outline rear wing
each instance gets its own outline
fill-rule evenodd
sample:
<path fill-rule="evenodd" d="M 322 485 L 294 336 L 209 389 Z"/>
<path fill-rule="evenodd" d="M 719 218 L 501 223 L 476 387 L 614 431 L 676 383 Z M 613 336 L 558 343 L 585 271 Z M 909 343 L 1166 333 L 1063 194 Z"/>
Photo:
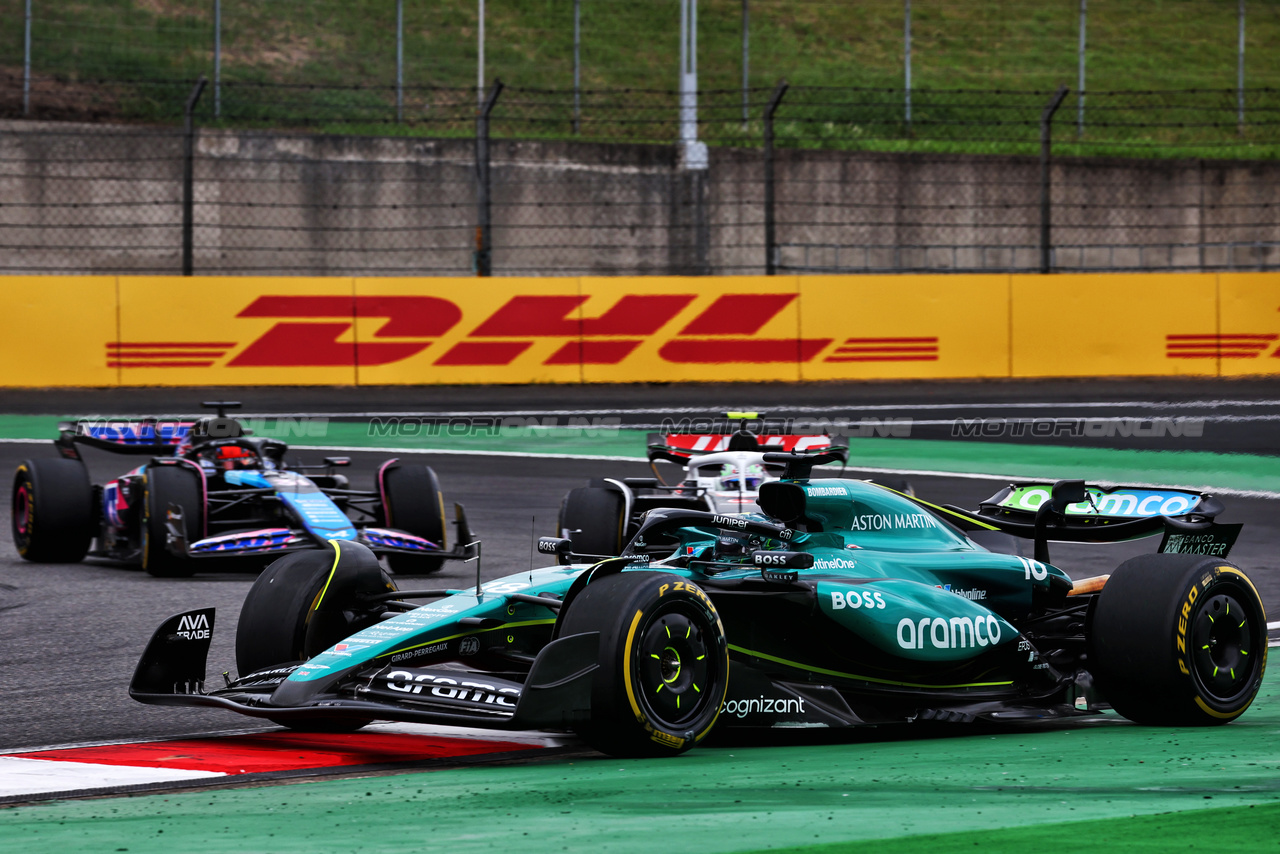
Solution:
<path fill-rule="evenodd" d="M 1037 560 L 1048 560 L 1047 542 L 1114 543 L 1163 533 L 1160 552 L 1202 554 L 1225 557 L 1233 546 L 1242 524 L 1217 524 L 1214 518 L 1226 508 L 1220 500 L 1211 495 L 1190 490 L 1128 486 L 1105 487 L 1086 485 L 1084 481 L 1063 480 L 1052 483 L 1026 482 L 1009 484 L 981 503 L 975 512 L 949 506 L 938 508 L 948 520 L 966 530 L 993 529 L 1022 538 L 1035 540 Z"/>
<path fill-rule="evenodd" d="M 114 420 L 110 419 L 84 419 L 59 423 L 59 437 L 53 442 L 64 457 L 79 459 L 78 444 L 122 454 L 159 455 L 175 449 L 186 440 L 195 420 L 164 419 Z"/>
<path fill-rule="evenodd" d="M 1081 525 L 1114 523 L 1128 520 L 1161 517 L 1200 516 L 1212 518 L 1225 509 L 1220 501 L 1209 495 L 1187 490 L 1125 486 L 1104 487 L 1085 485 L 1083 500 L 1063 506 L 1063 515 Z M 1020 515 L 1034 517 L 1041 507 L 1052 500 L 1055 483 L 1012 483 L 979 504 L 979 512 L 985 515 L 1013 517 Z M 1076 480 L 1065 483 L 1083 483 Z"/>
<path fill-rule="evenodd" d="M 746 432 L 730 433 L 649 433 L 648 438 L 648 460 L 652 463 L 656 461 L 665 461 L 685 465 L 691 457 L 726 451 L 815 453 L 820 451 L 840 454 L 840 460 L 847 460 L 847 446 L 834 444 L 828 435 L 774 434 L 757 436 Z"/>

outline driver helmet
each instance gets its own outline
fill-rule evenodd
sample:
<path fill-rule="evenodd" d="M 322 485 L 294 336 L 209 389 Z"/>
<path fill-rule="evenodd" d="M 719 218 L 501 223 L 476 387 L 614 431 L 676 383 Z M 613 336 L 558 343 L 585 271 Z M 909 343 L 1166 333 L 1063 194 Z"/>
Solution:
<path fill-rule="evenodd" d="M 250 449 L 235 445 L 226 445 L 217 447 L 213 455 L 216 468 L 224 470 L 243 469 L 256 469 L 261 467 L 258 456 Z"/>
<path fill-rule="evenodd" d="M 756 492 L 765 478 L 765 472 L 763 466 L 758 464 L 752 464 L 742 467 L 741 472 L 737 466 L 730 464 L 724 464 L 721 469 L 719 482 L 721 489 L 732 490 L 742 489 Z"/>

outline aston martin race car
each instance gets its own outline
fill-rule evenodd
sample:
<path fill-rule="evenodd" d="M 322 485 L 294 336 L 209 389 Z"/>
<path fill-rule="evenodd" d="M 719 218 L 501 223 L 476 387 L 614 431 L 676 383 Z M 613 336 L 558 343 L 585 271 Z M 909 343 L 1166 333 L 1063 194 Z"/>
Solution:
<path fill-rule="evenodd" d="M 1082 481 L 1013 485 L 973 511 L 928 504 L 861 481 L 809 476 L 824 455 L 769 454 L 765 461 L 785 467 L 783 478 L 760 487 L 761 515 L 726 515 L 684 508 L 651 509 L 623 556 L 597 558 L 576 554 L 566 538 L 542 538 L 537 547 L 557 562 L 461 590 L 399 590 L 366 546 L 336 539 L 328 551 L 296 552 L 273 563 L 249 590 L 236 631 L 237 678 L 210 690 L 204 680 L 216 613 L 208 607 L 171 616 L 153 635 L 136 669 L 129 693 L 143 703 L 219 707 L 302 730 L 350 730 L 380 719 L 512 729 L 568 730 L 608 755 L 649 756 L 680 754 L 719 730 L 734 727 L 851 727 L 923 721 L 1004 722 L 1073 717 L 1112 708 L 1131 720 L 1152 725 L 1222 725 L 1245 712 L 1260 687 L 1267 653 L 1265 613 L 1254 584 L 1224 557 L 1237 530 L 1213 521 L 1223 505 L 1211 496 L 1186 491 L 1088 488 Z M 1164 532 L 1163 552 L 1125 560 L 1110 575 L 1075 581 L 1047 558 L 1051 541 L 1108 542 Z M 1033 540 L 1035 559 L 987 551 L 966 535 L 967 530 L 1001 530 Z M 669 558 L 651 561 L 644 550 L 659 541 L 675 544 Z"/>
<path fill-rule="evenodd" d="M 766 452 L 826 453 L 843 464 L 848 460 L 848 447 L 834 444 L 828 435 L 773 434 L 763 435 L 750 432 L 747 426 L 753 422 L 765 423 L 757 412 L 728 412 L 728 422 L 738 424 L 737 431 L 724 433 L 650 433 L 646 454 L 654 477 L 594 478 L 586 486 L 573 489 L 563 499 L 558 518 L 559 536 L 571 539 L 578 552 L 617 555 L 639 527 L 646 512 L 659 507 L 697 509 L 722 514 L 759 513 L 757 501 L 761 484 L 779 479 L 784 467 L 764 460 Z M 904 478 L 876 478 L 873 482 L 910 494 L 913 488 Z M 681 477 L 673 481 L 664 475 L 662 461 L 680 466 Z"/>
<path fill-rule="evenodd" d="M 214 560 L 256 564 L 259 568 L 287 551 L 331 549 L 329 541 L 357 542 L 383 556 L 395 573 L 427 573 L 437 570 L 445 559 L 466 559 L 472 539 L 462 507 L 455 505 L 456 538 L 452 549 L 447 542 L 442 494 L 436 474 L 429 466 L 390 459 L 378 467 L 375 491 L 350 490 L 348 479 L 335 470 L 350 465 L 349 457 L 326 457 L 322 465 L 286 464 L 287 445 L 279 440 L 249 436 L 239 421 L 226 415 L 238 402 L 210 402 L 218 415 L 191 420 L 84 420 L 62 424 L 55 445 L 62 457 L 26 460 L 16 469 L 12 495 L 12 532 L 20 556 L 35 562 L 78 562 L 88 555 L 138 565 L 154 576 L 186 576 Z M 104 485 L 93 486 L 80 451 L 82 447 L 151 459 Z"/>

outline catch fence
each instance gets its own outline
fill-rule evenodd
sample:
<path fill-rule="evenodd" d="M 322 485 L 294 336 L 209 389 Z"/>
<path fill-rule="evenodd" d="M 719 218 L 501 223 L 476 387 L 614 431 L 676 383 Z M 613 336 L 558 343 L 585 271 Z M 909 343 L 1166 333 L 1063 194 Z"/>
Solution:
<path fill-rule="evenodd" d="M 1237 90 L 1088 92 L 1087 124 L 1079 121 L 1078 93 L 1057 91 L 914 90 L 907 111 L 903 90 L 776 85 L 748 90 L 745 122 L 741 90 L 696 92 L 696 110 L 674 90 L 611 90 L 337 87 L 225 82 L 217 117 L 207 89 L 197 95 L 192 81 L 149 80 L 94 86 L 91 95 L 64 91 L 61 112 L 0 120 L 0 273 L 47 273 L 426 276 L 1217 270 L 1280 269 L 1280 90 L 1248 90 L 1243 125 Z M 19 78 L 0 75 L 0 104 L 12 104 Z M 125 109 L 139 97 L 148 109 Z"/>

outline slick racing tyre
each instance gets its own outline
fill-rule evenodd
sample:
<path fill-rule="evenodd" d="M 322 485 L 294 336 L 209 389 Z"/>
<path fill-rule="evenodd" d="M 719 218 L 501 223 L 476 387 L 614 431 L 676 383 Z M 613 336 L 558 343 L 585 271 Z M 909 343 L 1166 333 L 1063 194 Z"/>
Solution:
<path fill-rule="evenodd" d="M 609 755 L 637 757 L 675 755 L 690 749 L 708 735 L 718 717 L 728 685 L 728 647 L 719 615 L 705 593 L 699 587 L 676 575 L 633 570 L 603 577 L 588 584 L 571 604 L 561 627 L 560 636 L 589 632 L 600 632 L 599 667 L 593 686 L 590 720 L 579 728 L 579 735 L 594 748 Z"/>
<path fill-rule="evenodd" d="M 95 529 L 92 487 L 85 465 L 77 460 L 55 458 L 21 462 L 15 473 L 11 507 L 12 536 L 20 555 L 29 562 L 72 563 L 81 561 L 89 550 Z"/>
<path fill-rule="evenodd" d="M 433 469 L 425 465 L 397 463 L 389 467 L 383 476 L 384 510 L 387 526 L 424 538 L 438 545 L 441 550 L 446 549 L 446 525 L 442 491 L 437 477 Z M 443 558 L 410 554 L 387 554 L 388 565 L 397 574 L 428 574 L 438 571 L 444 563 Z"/>
<path fill-rule="evenodd" d="M 144 496 L 141 520 L 141 552 L 143 569 L 154 577 L 188 577 L 194 573 L 193 561 L 170 554 L 167 545 L 168 532 L 166 521 L 168 508 L 171 503 L 181 509 L 184 534 L 189 543 L 201 539 L 203 528 L 204 490 L 200 475 L 187 465 L 147 465 L 143 478 Z"/>
<path fill-rule="evenodd" d="M 596 487 L 584 487 L 571 490 L 562 503 L 559 522 L 560 536 L 571 539 L 574 553 L 597 556 L 618 556 L 625 545 L 625 531 L 627 521 L 624 517 L 625 502 L 621 493 L 612 489 Z"/>
<path fill-rule="evenodd" d="M 363 545 L 342 541 L 333 550 L 293 552 L 273 562 L 255 579 L 242 607 L 236 633 L 236 662 L 240 677 L 265 669 L 305 661 L 336 643 L 379 620 L 380 607 L 361 606 L 357 599 L 360 593 L 382 593 L 397 590 L 394 583 L 381 568 L 375 555 Z M 295 730 L 322 732 L 352 731 L 369 723 L 369 719 L 338 717 L 270 720 Z"/>
<path fill-rule="evenodd" d="M 1099 690 L 1119 714 L 1136 722 L 1154 725 L 1214 725 L 1232 721 L 1247 709 L 1260 688 L 1267 660 L 1267 626 L 1262 602 L 1253 584 L 1238 568 L 1221 559 L 1197 555 L 1157 554 L 1128 559 L 1110 576 L 1097 601 L 1091 624 L 1089 657 Z"/>

